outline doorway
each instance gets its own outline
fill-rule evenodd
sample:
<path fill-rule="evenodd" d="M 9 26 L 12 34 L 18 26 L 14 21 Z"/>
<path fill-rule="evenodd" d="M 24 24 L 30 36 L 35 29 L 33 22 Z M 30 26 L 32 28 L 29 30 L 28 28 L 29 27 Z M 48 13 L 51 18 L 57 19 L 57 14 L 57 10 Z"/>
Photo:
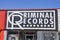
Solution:
<path fill-rule="evenodd" d="M 25 40 L 35 40 L 34 37 L 34 35 L 28 34 L 29 35 L 25 35 Z"/>
<path fill-rule="evenodd" d="M 25 40 L 36 40 L 36 33 L 34 32 L 26 32 L 25 35 Z"/>
<path fill-rule="evenodd" d="M 7 37 L 8 35 L 7 40 L 36 40 L 37 34 L 36 36 L 36 31 L 8 31 L 8 34 Z"/>

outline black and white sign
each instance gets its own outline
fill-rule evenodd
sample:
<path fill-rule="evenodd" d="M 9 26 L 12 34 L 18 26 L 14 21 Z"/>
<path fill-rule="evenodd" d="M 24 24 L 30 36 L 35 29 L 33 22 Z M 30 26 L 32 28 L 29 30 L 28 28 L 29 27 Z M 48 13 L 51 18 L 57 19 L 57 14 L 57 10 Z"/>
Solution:
<path fill-rule="evenodd" d="M 57 26 L 57 22 L 56 24 L 57 20 L 55 19 L 57 19 L 57 15 L 56 10 L 45 10 L 33 11 L 35 10 L 31 11 L 32 10 L 28 11 L 18 11 L 20 10 L 16 11 L 17 10 L 13 11 L 7 11 L 7 24 L 6 29 L 33 29 L 46 30 L 56 30 Z"/>

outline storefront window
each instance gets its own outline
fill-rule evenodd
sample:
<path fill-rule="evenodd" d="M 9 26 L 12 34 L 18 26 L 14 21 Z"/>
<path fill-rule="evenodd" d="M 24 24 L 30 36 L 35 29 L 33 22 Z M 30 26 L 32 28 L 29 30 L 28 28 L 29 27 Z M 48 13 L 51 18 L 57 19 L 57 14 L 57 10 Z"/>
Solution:
<path fill-rule="evenodd" d="M 37 34 L 37 40 L 58 40 L 58 33 L 57 32 L 49 31 L 38 31 Z"/>
<path fill-rule="evenodd" d="M 51 36 L 50 38 L 50 33 L 45 33 L 44 35 L 44 39 L 46 40 L 50 40 Z"/>
<path fill-rule="evenodd" d="M 30 31 L 26 32 L 25 30 L 25 32 L 21 31 L 22 32 L 18 31 L 9 31 L 8 34 L 7 40 L 36 40 L 36 32 L 34 31 Z"/>
<path fill-rule="evenodd" d="M 56 40 L 57 33 L 53 32 L 44 32 L 44 40 Z"/>

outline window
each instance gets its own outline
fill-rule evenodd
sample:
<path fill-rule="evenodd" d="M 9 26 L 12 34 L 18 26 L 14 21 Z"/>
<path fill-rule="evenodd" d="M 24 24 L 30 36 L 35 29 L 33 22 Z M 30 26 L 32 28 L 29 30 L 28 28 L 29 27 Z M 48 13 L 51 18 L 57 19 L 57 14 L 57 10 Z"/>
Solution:
<path fill-rule="evenodd" d="M 46 31 L 48 32 L 44 32 L 44 40 L 55 40 L 57 35 L 57 33 L 55 32 L 50 32 Z"/>

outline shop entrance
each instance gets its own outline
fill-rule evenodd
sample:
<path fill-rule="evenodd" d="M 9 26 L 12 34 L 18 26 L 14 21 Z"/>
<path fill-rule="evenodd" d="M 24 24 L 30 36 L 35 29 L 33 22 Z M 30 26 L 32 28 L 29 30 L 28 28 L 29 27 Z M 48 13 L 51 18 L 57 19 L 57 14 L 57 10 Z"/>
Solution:
<path fill-rule="evenodd" d="M 7 39 L 8 38 L 7 40 L 36 40 L 36 32 L 34 31 L 10 31 L 9 30 L 8 35 Z"/>
<path fill-rule="evenodd" d="M 25 32 L 25 40 L 36 40 L 36 32 L 30 32 L 32 31 L 29 32 Z"/>

